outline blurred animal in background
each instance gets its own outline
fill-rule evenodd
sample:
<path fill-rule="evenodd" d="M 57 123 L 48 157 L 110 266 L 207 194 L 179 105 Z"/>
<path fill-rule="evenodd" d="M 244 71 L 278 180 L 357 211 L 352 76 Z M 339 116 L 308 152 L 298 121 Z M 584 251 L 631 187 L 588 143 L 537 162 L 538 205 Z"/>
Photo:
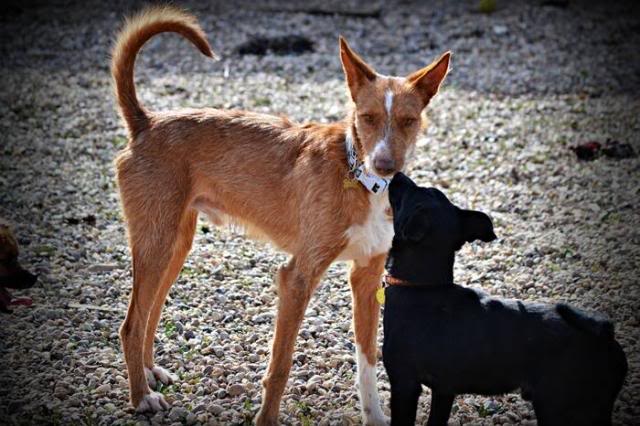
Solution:
<path fill-rule="evenodd" d="M 27 297 L 13 298 L 8 289 L 17 289 L 19 290 L 31 288 L 37 280 L 37 276 L 31 273 L 22 267 L 18 261 L 19 249 L 18 243 L 9 226 L 0 221 L 0 312 L 7 313 L 11 313 L 10 306 L 19 305 L 23 305 L 30 306 L 32 302 L 31 298 Z"/>

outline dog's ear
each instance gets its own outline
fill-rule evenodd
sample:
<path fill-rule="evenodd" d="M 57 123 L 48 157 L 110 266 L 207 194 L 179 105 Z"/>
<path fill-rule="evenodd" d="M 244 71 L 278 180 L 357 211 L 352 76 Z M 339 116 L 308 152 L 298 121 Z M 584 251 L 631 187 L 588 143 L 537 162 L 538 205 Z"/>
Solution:
<path fill-rule="evenodd" d="M 419 70 L 407 76 L 407 81 L 422 98 L 425 105 L 427 105 L 429 101 L 438 91 L 441 84 L 449 71 L 449 67 L 451 52 L 447 51 L 436 60 L 426 67 Z"/>
<path fill-rule="evenodd" d="M 0 259 L 4 260 L 11 258 L 15 258 L 19 255 L 19 251 L 18 244 L 10 228 L 6 225 L 0 223 Z"/>
<path fill-rule="evenodd" d="M 376 72 L 361 58 L 353 51 L 351 49 L 344 38 L 341 35 L 339 39 L 340 55 L 342 64 L 347 83 L 351 97 L 354 102 L 358 92 L 366 83 L 376 80 Z"/>
<path fill-rule="evenodd" d="M 472 242 L 476 240 L 480 240 L 486 242 L 494 241 L 497 237 L 494 232 L 492 222 L 488 215 L 479 211 L 467 210 L 461 210 L 463 233 L 464 239 L 468 242 Z"/>
<path fill-rule="evenodd" d="M 403 240 L 417 242 L 423 239 L 429 229 L 429 222 L 427 216 L 424 211 L 416 208 L 405 215 L 399 223 L 398 232 L 400 236 Z"/>

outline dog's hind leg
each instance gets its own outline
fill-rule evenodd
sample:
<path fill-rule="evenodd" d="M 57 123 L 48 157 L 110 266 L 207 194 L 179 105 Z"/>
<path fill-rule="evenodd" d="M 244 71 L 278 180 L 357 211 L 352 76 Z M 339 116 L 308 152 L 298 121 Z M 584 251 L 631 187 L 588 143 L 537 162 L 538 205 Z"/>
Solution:
<path fill-rule="evenodd" d="M 257 426 L 276 425 L 281 398 L 289 375 L 296 338 L 306 309 L 313 292 L 318 284 L 322 275 L 339 252 L 334 250 L 322 251 L 309 255 L 308 259 L 295 256 L 284 266 L 279 269 L 277 282 L 278 302 L 277 315 L 274 335 L 268 369 L 263 380 L 263 394 L 262 405 L 256 419 Z"/>
<path fill-rule="evenodd" d="M 377 337 L 380 307 L 376 299 L 375 294 L 380 285 L 386 255 L 384 254 L 372 258 L 363 264 L 356 262 L 352 265 L 349 280 L 351 285 L 353 302 L 353 322 L 355 335 L 358 373 L 359 394 L 363 421 L 364 425 L 383 425 L 388 424 L 388 420 L 382 411 L 378 392 L 376 376 L 377 348 Z"/>
<path fill-rule="evenodd" d="M 161 367 L 154 364 L 154 339 L 166 298 L 181 269 L 188 254 L 191 248 L 195 231 L 197 220 L 197 211 L 193 210 L 187 212 L 180 225 L 176 242 L 171 260 L 159 286 L 147 324 L 145 335 L 144 348 L 144 359 L 145 373 L 150 387 L 155 388 L 158 380 L 164 384 L 174 383 L 176 377 Z"/>
<path fill-rule="evenodd" d="M 432 389 L 432 393 L 431 406 L 427 426 L 446 426 L 449 418 L 451 410 L 455 397 L 455 395 L 438 392 Z"/>
<path fill-rule="evenodd" d="M 130 398 L 133 405 L 139 411 L 158 411 L 170 407 L 160 393 L 150 391 L 144 369 L 144 344 L 147 326 L 156 297 L 167 278 L 179 236 L 180 226 L 185 216 L 184 199 L 177 198 L 170 203 L 162 204 L 158 200 L 148 199 L 144 201 L 123 197 L 123 203 L 129 226 L 129 235 L 133 267 L 133 285 L 126 317 L 120 329 L 120 335 L 129 377 Z M 136 202 L 146 208 L 131 209 Z"/>

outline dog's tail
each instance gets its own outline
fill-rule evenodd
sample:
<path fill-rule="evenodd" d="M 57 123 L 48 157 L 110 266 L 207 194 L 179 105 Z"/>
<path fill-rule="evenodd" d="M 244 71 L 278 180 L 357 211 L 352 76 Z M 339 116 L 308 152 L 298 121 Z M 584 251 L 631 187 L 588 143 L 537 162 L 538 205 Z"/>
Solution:
<path fill-rule="evenodd" d="M 117 37 L 113 48 L 111 69 L 114 82 L 115 93 L 120 109 L 121 115 L 126 123 L 132 138 L 147 127 L 149 120 L 149 114 L 140 104 L 137 98 L 134 82 L 134 65 L 137 53 L 148 40 L 155 35 L 164 32 L 172 32 L 179 33 L 193 43 L 205 56 L 216 58 L 206 38 L 205 34 L 197 22 L 195 17 L 177 8 L 169 6 L 157 6 L 146 9 L 126 20 L 124 25 Z"/>
<path fill-rule="evenodd" d="M 565 304 L 561 303 L 556 306 L 556 310 L 561 317 L 568 323 L 574 327 L 599 338 L 610 339 L 614 339 L 614 328 L 612 323 L 606 318 L 600 315 L 591 315 Z"/>

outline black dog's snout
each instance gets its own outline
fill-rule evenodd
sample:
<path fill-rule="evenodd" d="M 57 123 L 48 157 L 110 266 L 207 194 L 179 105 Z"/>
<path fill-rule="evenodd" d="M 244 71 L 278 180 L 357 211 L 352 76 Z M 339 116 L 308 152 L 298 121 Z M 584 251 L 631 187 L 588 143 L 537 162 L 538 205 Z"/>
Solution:
<path fill-rule="evenodd" d="M 29 288 L 33 286 L 37 281 L 38 279 L 38 275 L 27 272 L 27 277 L 26 275 L 25 283 L 27 284 L 27 288 Z"/>
<path fill-rule="evenodd" d="M 0 278 L 0 285 L 4 287 L 18 290 L 31 288 L 37 281 L 38 276 L 27 271 L 22 269 L 11 274 Z"/>

